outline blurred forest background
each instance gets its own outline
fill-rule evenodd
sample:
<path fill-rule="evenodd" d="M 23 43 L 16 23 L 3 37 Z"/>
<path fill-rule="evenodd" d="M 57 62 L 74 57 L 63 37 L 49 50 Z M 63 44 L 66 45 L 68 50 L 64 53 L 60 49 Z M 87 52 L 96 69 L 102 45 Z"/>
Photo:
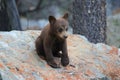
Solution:
<path fill-rule="evenodd" d="M 20 17 L 21 26 L 22 30 L 39 30 L 43 28 L 48 22 L 48 17 L 49 15 L 53 15 L 57 17 L 59 17 L 65 13 L 65 12 L 69 12 L 70 14 L 70 24 L 71 22 L 72 15 L 71 14 L 73 3 L 74 0 L 15 0 L 16 2 L 15 1 Z M 120 35 L 119 37 L 120 31 L 120 0 L 106 0 L 106 4 L 105 8 L 106 7 L 107 23 L 107 27 L 106 31 L 107 37 L 107 43 L 110 45 L 114 45 L 118 47 L 120 47 Z M 73 30 L 70 26 L 69 31 L 69 33 L 73 33 Z"/>
<path fill-rule="evenodd" d="M 17 7 L 21 17 L 22 27 L 24 30 L 29 29 L 34 29 L 32 28 L 36 29 L 40 29 L 43 28 L 46 24 L 47 22 L 48 24 L 48 18 L 51 14 L 52 15 L 56 17 L 59 17 L 65 13 L 65 12 L 69 11 L 72 5 L 72 0 L 66 1 L 68 0 L 51 0 L 53 1 L 49 0 L 16 0 Z M 27 27 L 28 26 L 30 27 Z"/>
<path fill-rule="evenodd" d="M 16 0 L 17 5 L 19 12 L 21 16 L 22 27 L 24 30 L 29 29 L 40 29 L 44 27 L 42 26 L 45 26 L 47 22 L 47 19 L 49 15 L 55 15 L 57 17 L 61 16 L 63 14 L 67 11 L 71 12 L 72 5 L 73 0 L 51 0 L 53 1 L 49 0 Z M 107 21 L 107 43 L 110 45 L 114 45 L 118 47 L 120 47 L 120 35 L 119 37 L 120 33 L 120 0 L 106 0 L 106 5 L 107 3 L 106 7 Z M 69 29 L 70 33 L 72 33 L 72 29 L 71 28 Z"/>

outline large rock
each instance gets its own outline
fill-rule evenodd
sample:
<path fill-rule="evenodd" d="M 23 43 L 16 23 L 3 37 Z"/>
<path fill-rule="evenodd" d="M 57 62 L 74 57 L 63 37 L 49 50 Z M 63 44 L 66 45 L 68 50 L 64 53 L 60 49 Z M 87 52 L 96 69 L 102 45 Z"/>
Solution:
<path fill-rule="evenodd" d="M 10 32 L 0 32 L 0 73 L 3 80 L 120 80 L 120 59 L 119 57 L 120 51 L 119 49 L 115 47 L 111 47 L 101 43 L 97 44 L 93 44 L 89 42 L 88 41 L 85 37 L 78 35 L 70 35 L 68 39 L 67 38 L 68 45 L 68 49 L 70 61 L 70 64 L 66 67 L 62 67 L 58 69 L 51 68 L 51 67 L 47 65 L 45 61 L 38 57 L 35 50 L 34 42 L 40 33 L 40 31 L 12 31 Z M 58 60 L 59 62 L 59 59 L 55 59 Z"/>

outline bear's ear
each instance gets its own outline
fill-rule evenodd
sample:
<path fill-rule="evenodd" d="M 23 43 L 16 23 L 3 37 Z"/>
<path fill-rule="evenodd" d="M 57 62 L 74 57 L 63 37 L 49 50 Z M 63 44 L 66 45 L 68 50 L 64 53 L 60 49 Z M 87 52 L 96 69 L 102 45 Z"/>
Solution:
<path fill-rule="evenodd" d="M 49 20 L 50 24 L 54 24 L 56 22 L 56 18 L 53 16 L 49 16 Z"/>
<path fill-rule="evenodd" d="M 65 13 L 63 17 L 64 19 L 68 20 L 68 18 L 69 14 L 67 13 Z"/>

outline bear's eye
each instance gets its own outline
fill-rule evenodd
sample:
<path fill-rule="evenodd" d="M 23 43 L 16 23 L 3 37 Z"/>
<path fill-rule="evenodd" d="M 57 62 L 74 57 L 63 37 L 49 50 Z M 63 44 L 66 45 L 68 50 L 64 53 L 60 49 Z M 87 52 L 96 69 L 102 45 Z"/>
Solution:
<path fill-rule="evenodd" d="M 60 28 L 59 27 L 58 32 L 62 32 L 63 30 L 64 29 Z"/>
<path fill-rule="evenodd" d="M 68 28 L 66 28 L 66 31 L 68 31 Z"/>

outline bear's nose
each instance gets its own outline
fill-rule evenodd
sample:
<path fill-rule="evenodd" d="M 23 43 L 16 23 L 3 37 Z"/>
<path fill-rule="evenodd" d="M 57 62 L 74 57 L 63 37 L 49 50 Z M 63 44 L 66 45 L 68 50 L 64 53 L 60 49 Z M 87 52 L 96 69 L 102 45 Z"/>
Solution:
<path fill-rule="evenodd" d="M 64 38 L 67 38 L 69 36 L 65 35 L 64 34 Z"/>

